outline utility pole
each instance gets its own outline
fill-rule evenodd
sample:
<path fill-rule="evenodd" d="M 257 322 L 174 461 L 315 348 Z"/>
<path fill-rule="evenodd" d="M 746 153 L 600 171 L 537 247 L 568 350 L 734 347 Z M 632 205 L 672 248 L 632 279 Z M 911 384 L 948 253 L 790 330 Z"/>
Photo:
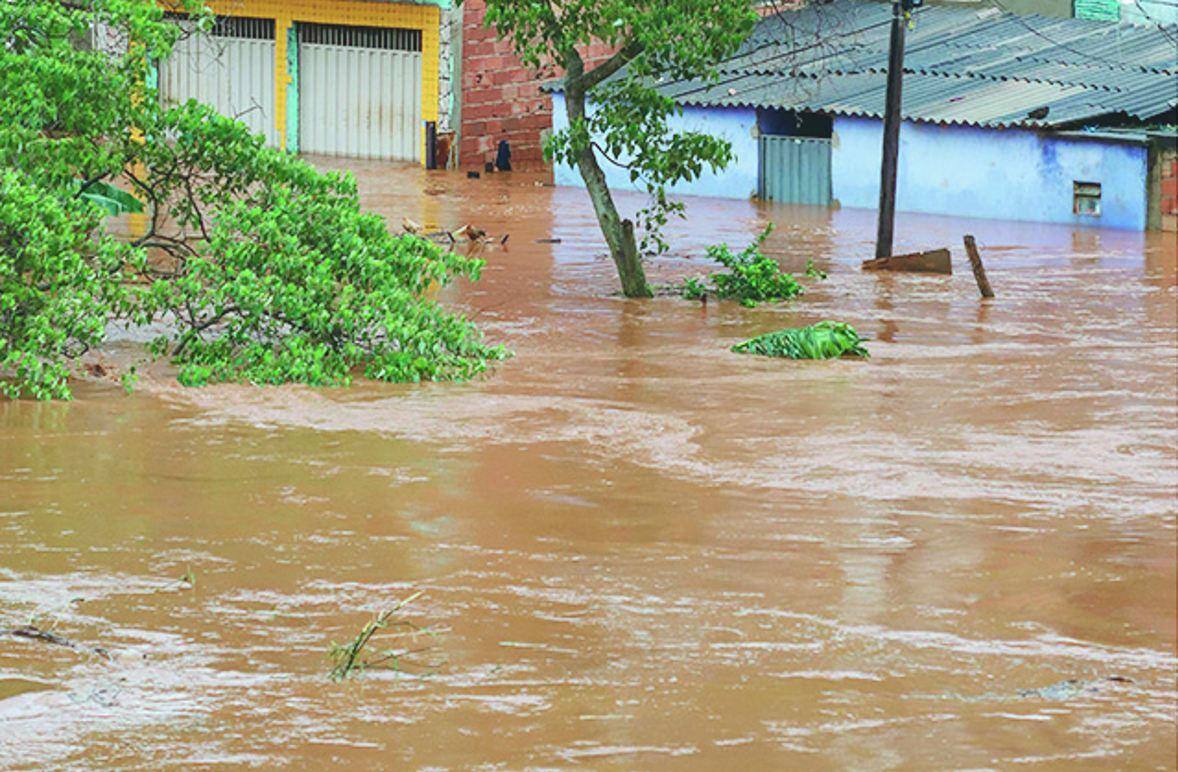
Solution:
<path fill-rule="evenodd" d="M 879 213 L 876 249 L 876 258 L 890 257 L 892 253 L 900 129 L 905 32 L 909 11 L 922 4 L 922 0 L 892 0 L 893 16 L 891 25 L 889 59 L 887 78 L 880 185 Z"/>

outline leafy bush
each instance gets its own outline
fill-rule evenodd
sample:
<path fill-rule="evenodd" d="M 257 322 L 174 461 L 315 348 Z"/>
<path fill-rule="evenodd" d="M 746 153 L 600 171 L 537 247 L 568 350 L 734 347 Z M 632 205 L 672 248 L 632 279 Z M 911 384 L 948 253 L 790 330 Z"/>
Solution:
<path fill-rule="evenodd" d="M 682 295 L 689 299 L 702 299 L 708 295 L 714 295 L 720 298 L 738 300 L 747 307 L 752 307 L 761 302 L 773 302 L 787 300 L 804 293 L 804 289 L 791 274 L 783 272 L 775 259 L 764 254 L 760 249 L 774 228 L 771 223 L 749 246 L 739 253 L 733 253 L 726 244 L 714 245 L 708 248 L 707 256 L 727 268 L 728 272 L 713 273 L 705 279 L 695 278 L 688 279 L 681 288 Z"/>
<path fill-rule="evenodd" d="M 807 327 L 788 328 L 756 337 L 733 347 L 733 352 L 794 359 L 829 359 L 848 355 L 862 357 L 869 356 L 858 333 L 849 324 L 831 321 L 823 321 Z"/>
<path fill-rule="evenodd" d="M 413 236 L 392 236 L 381 217 L 361 211 L 354 181 L 348 175 L 324 174 L 297 159 L 267 147 L 243 125 L 195 103 L 165 109 L 147 87 L 148 59 L 165 59 L 178 33 L 153 0 L 92 0 L 77 5 L 48 0 L 15 0 L 0 5 L 0 117 L 0 376 L 0 390 L 9 397 L 68 398 L 69 362 L 103 340 L 107 326 L 117 320 L 140 326 L 162 322 L 167 332 L 151 344 L 151 353 L 173 358 L 183 383 L 193 385 L 226 380 L 265 383 L 343 384 L 356 373 L 386 381 L 469 378 L 506 354 L 502 348 L 487 345 L 472 323 L 438 304 L 435 291 L 458 276 L 476 280 L 483 262 L 451 253 Z M 103 226 L 103 216 L 142 211 L 146 231 L 129 242 L 115 240 Z M 122 46 L 114 53 L 93 49 L 85 42 L 97 24 Z M 182 4 L 207 22 L 208 12 L 193 0 Z"/>
<path fill-rule="evenodd" d="M 14 373 L 15 380 L 0 380 L 0 393 L 15 399 L 24 391 L 41 400 L 69 397 L 67 361 L 84 353 L 103 339 L 106 320 L 125 294 L 119 278 L 124 250 L 110 238 L 93 235 L 100 218 L 87 202 L 78 198 L 63 198 L 8 168 L 0 169 L 0 370 Z"/>
<path fill-rule="evenodd" d="M 489 362 L 504 357 L 502 348 L 486 346 L 474 325 L 431 300 L 430 293 L 458 276 L 476 279 L 483 264 L 411 235 L 391 236 L 382 218 L 361 211 L 354 181 L 349 175 L 323 175 L 295 158 L 266 148 L 244 126 L 194 102 L 167 113 L 157 129 L 177 139 L 153 146 L 147 153 L 149 175 L 133 179 L 156 211 L 144 240 L 170 258 L 139 266 L 150 287 L 141 297 L 141 313 L 176 320 L 176 331 L 155 343 L 157 351 L 170 352 L 180 368 L 180 382 L 194 386 L 213 381 L 331 385 L 347 383 L 355 370 L 377 380 L 402 381 L 465 379 L 483 371 Z M 216 205 L 216 217 L 210 219 L 202 206 L 207 201 Z M 195 248 L 183 232 L 172 232 L 176 226 L 197 236 Z"/>

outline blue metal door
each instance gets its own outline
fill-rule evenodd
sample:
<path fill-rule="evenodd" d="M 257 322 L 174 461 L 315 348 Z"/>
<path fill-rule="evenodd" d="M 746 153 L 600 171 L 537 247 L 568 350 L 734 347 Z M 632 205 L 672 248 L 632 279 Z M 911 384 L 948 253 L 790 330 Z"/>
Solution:
<path fill-rule="evenodd" d="M 828 205 L 831 201 L 831 139 L 772 135 L 762 135 L 759 140 L 759 175 L 758 194 L 763 200 L 798 204 Z"/>

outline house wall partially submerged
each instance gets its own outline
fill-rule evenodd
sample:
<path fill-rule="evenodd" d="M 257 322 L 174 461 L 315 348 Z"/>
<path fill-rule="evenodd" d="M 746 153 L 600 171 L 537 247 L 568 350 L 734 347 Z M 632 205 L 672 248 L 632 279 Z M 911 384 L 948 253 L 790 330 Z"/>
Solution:
<path fill-rule="evenodd" d="M 733 146 L 734 161 L 720 174 L 705 172 L 698 180 L 678 185 L 673 192 L 682 195 L 713 196 L 727 198 L 747 198 L 755 195 L 757 188 L 758 165 L 756 132 L 756 111 L 752 108 L 709 108 L 685 107 L 682 115 L 672 121 L 676 129 L 702 132 L 728 140 Z M 627 170 L 602 159 L 601 164 L 611 187 L 615 189 L 639 189 L 630 180 Z M 555 165 L 554 178 L 557 185 L 584 186 L 577 170 L 566 165 Z M 568 123 L 562 94 L 556 92 L 553 96 L 553 128 L 557 131 L 567 127 Z"/>
<path fill-rule="evenodd" d="M 1146 228 L 1147 196 L 1147 149 L 1143 144 L 1047 134 L 1024 129 L 992 129 L 907 122 L 902 126 L 898 176 L 897 208 L 903 211 L 1141 230 Z M 836 117 L 832 159 L 833 193 L 842 206 L 872 208 L 878 205 L 882 123 L 876 119 Z M 1100 216 L 1074 213 L 1075 184 L 1100 184 Z"/>
<path fill-rule="evenodd" d="M 376 130 L 361 131 L 373 123 L 374 108 L 390 106 L 364 80 L 373 76 L 358 66 L 368 57 L 378 56 L 381 52 L 352 41 L 343 46 L 319 46 L 340 49 L 323 57 L 337 68 L 332 80 L 320 78 L 322 87 L 313 93 L 308 87 L 307 68 L 300 61 L 300 30 L 305 25 L 320 25 L 344 30 L 369 29 L 418 33 L 420 37 L 411 58 L 420 59 L 420 72 L 406 67 L 393 88 L 386 83 L 386 91 L 396 90 L 413 103 L 413 115 L 403 109 L 395 116 L 384 114 L 385 123 L 399 122 L 413 147 L 412 152 L 395 154 L 384 151 L 345 153 L 364 157 L 425 158 L 424 121 L 438 121 L 440 108 L 439 79 L 442 24 L 441 5 L 449 5 L 448 0 L 389 2 L 381 0 L 210 0 L 209 5 L 220 16 L 273 22 L 264 39 L 265 55 L 224 61 L 224 52 L 205 58 L 196 50 L 190 60 L 173 63 L 190 75 L 201 75 L 213 82 L 228 79 L 210 68 L 231 66 L 240 70 L 219 91 L 226 92 L 243 83 L 253 87 L 233 94 L 238 102 L 254 111 L 264 104 L 259 127 L 274 146 L 291 151 L 305 150 L 303 139 L 308 127 L 300 127 L 305 112 L 318 119 L 332 136 L 356 129 L 368 141 Z M 206 98 L 204 93 L 191 93 L 191 88 L 174 95 L 179 102 L 189 97 Z M 226 43 L 222 39 L 209 46 L 215 53 Z M 383 66 L 374 71 L 394 78 Z M 404 109 L 403 99 L 395 105 Z M 188 86 L 195 78 L 184 79 Z"/>
<path fill-rule="evenodd" d="M 1143 230 L 1147 227 L 1147 147 L 1139 142 L 1044 133 L 1021 129 L 995 129 L 907 122 L 902 127 L 897 200 L 897 210 L 988 219 L 1060 223 L 1082 226 Z M 730 140 L 735 158 L 731 166 L 718 174 L 705 172 L 699 179 L 674 187 L 674 194 L 745 198 L 755 195 L 758 187 L 757 111 L 753 108 L 713 108 L 687 107 L 671 122 L 675 129 L 702 131 Z M 873 209 L 877 206 L 883 122 L 873 118 L 834 117 L 831 145 L 832 194 L 837 206 Z M 1075 213 L 1076 185 L 1100 185 L 1100 216 Z M 603 160 L 608 182 L 616 189 L 638 189 L 625 170 Z M 554 172 L 557 185 L 583 186 L 577 170 L 560 164 Z M 554 129 L 565 127 L 562 95 L 554 94 Z"/>

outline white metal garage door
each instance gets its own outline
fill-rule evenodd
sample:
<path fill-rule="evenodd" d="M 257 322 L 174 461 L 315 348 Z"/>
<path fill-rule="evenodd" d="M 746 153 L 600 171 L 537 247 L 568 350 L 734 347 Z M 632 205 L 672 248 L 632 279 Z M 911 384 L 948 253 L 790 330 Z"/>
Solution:
<path fill-rule="evenodd" d="M 275 76 L 274 20 L 237 17 L 219 17 L 211 33 L 206 35 L 188 34 L 177 44 L 171 57 L 159 67 L 159 91 L 166 104 L 177 104 L 193 99 L 209 104 L 223 114 L 241 120 L 253 131 L 264 136 L 270 146 L 278 146 L 275 118 L 274 80 Z M 192 29 L 188 22 L 180 21 L 182 25 Z"/>
<path fill-rule="evenodd" d="M 300 151 L 364 158 L 420 160 L 422 55 L 420 30 L 310 24 L 299 24 L 299 113 Z"/>

